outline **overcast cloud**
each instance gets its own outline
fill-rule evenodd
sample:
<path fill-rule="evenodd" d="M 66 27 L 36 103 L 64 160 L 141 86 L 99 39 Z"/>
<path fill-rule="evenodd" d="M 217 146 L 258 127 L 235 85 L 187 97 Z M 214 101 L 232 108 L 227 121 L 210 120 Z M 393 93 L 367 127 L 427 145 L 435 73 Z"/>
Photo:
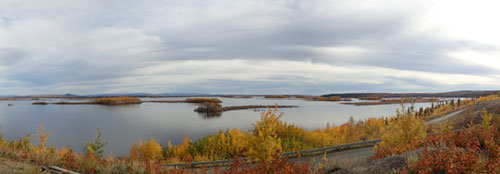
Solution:
<path fill-rule="evenodd" d="M 500 5 L 497 1 L 405 0 L 312 0 L 308 1 L 290 0 L 157 0 L 153 1 L 115 0 L 87 0 L 83 1 L 61 0 L 1 0 L 0 5 L 0 95 L 22 94 L 69 93 L 82 94 L 148 92 L 153 93 L 176 92 L 267 94 L 271 93 L 292 94 L 321 94 L 335 92 L 404 92 L 445 91 L 467 89 L 500 89 L 500 24 L 496 22 L 500 12 L 495 8 Z"/>

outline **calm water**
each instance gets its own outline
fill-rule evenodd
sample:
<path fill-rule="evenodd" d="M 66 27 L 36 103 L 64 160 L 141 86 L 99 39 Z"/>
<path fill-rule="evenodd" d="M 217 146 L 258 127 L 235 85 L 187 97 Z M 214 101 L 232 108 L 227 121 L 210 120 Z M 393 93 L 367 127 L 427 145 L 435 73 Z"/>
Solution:
<path fill-rule="evenodd" d="M 260 112 L 253 110 L 242 110 L 225 112 L 219 117 L 213 117 L 207 118 L 193 112 L 197 105 L 184 103 L 144 103 L 140 105 L 119 106 L 81 105 L 32 105 L 32 101 L 0 101 L 0 120 L 1 132 L 6 139 L 13 140 L 32 132 L 38 131 L 38 126 L 41 122 L 50 134 L 48 144 L 54 144 L 57 148 L 69 146 L 80 153 L 85 142 L 94 140 L 97 135 L 97 128 L 101 129 L 103 140 L 110 142 L 105 149 L 106 154 L 112 153 L 118 156 L 128 155 L 131 145 L 136 143 L 140 140 L 154 138 L 163 144 L 167 144 L 170 139 L 174 145 L 180 143 L 185 135 L 189 135 L 193 140 L 208 134 L 223 130 L 235 128 L 250 130 L 254 122 L 260 118 Z M 338 125 L 347 122 L 351 115 L 357 120 L 372 117 L 390 116 L 395 114 L 395 109 L 401 107 L 397 104 L 389 105 L 363 106 L 344 105 L 337 102 L 316 102 L 288 99 L 268 99 L 258 98 L 246 99 L 220 98 L 223 102 L 222 106 L 253 105 L 272 105 L 276 103 L 280 105 L 296 105 L 300 108 L 283 108 L 279 110 L 284 113 L 283 120 L 290 123 L 294 123 L 306 129 L 324 128 L 328 122 Z M 416 103 L 416 108 L 430 106 L 430 103 Z M 161 100 L 180 100 L 184 98 L 164 98 Z M 15 106 L 7 106 L 8 102 Z M 52 102 L 57 100 L 46 100 Z"/>

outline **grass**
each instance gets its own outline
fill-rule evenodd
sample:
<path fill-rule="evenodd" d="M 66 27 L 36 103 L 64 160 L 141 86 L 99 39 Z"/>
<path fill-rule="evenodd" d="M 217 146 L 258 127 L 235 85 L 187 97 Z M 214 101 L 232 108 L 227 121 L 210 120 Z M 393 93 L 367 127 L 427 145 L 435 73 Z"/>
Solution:
<path fill-rule="evenodd" d="M 221 96 L 219 97 L 226 98 L 243 98 L 241 99 L 246 98 L 253 98 L 253 96 L 245 95 L 223 95 L 225 96 Z"/>
<path fill-rule="evenodd" d="M 105 98 L 98 98 L 88 102 L 60 102 L 52 103 L 50 104 L 67 105 L 71 105 L 90 104 L 109 105 L 122 105 L 137 104 L 141 104 L 142 102 L 139 98 L 131 97 L 109 97 Z M 46 102 L 35 102 L 34 105 L 35 103 L 42 104 Z"/>
<path fill-rule="evenodd" d="M 264 98 L 273 99 L 279 99 L 288 98 L 288 96 L 282 95 L 267 95 L 269 96 L 264 96 Z"/>
<path fill-rule="evenodd" d="M 281 108 L 296 108 L 299 106 L 294 106 L 284 105 L 280 106 L 270 105 L 246 105 L 244 106 L 231 106 L 223 107 L 222 106 L 221 111 L 241 110 L 250 109 L 267 108 L 276 108 L 274 107 Z"/>
<path fill-rule="evenodd" d="M 144 102 L 157 103 L 222 103 L 222 101 L 216 98 L 188 98 L 184 100 L 156 100 L 146 101 Z"/>
<path fill-rule="evenodd" d="M 131 97 L 113 97 L 109 98 L 99 98 L 91 101 L 90 103 L 94 104 L 109 105 L 118 105 L 135 104 L 141 104 L 142 102 L 139 98 Z"/>
<path fill-rule="evenodd" d="M 383 98 L 379 96 L 368 96 L 366 97 L 360 97 L 357 99 L 362 100 L 380 100 Z"/>
<path fill-rule="evenodd" d="M 31 104 L 35 105 L 46 105 L 49 103 L 45 102 L 35 102 Z"/>
<path fill-rule="evenodd" d="M 261 108 L 296 108 L 299 106 L 294 106 L 284 105 L 280 106 L 270 105 L 252 105 L 236 106 L 232 106 L 222 107 L 220 104 L 216 103 L 204 103 L 204 104 L 200 106 L 196 109 L 193 111 L 200 113 L 212 113 L 229 111 L 236 110 L 256 109 Z"/>
<path fill-rule="evenodd" d="M 326 97 L 318 96 L 310 96 L 302 95 L 299 95 L 295 96 L 295 98 L 304 99 L 304 100 L 313 101 L 342 101 L 343 99 L 341 97 L 337 96 Z"/>
<path fill-rule="evenodd" d="M 33 174 L 38 173 L 48 173 L 46 172 L 41 172 L 41 168 L 38 166 L 33 165 L 28 163 L 16 161 L 6 158 L 0 157 L 0 173 L 18 174 L 33 173 Z"/>
<path fill-rule="evenodd" d="M 216 98 L 187 98 L 185 101 L 185 102 L 190 103 L 222 103 L 222 101 Z"/>
<path fill-rule="evenodd" d="M 338 96 L 326 97 L 319 96 L 315 96 L 310 99 L 313 101 L 341 101 L 342 99 L 342 98 Z"/>

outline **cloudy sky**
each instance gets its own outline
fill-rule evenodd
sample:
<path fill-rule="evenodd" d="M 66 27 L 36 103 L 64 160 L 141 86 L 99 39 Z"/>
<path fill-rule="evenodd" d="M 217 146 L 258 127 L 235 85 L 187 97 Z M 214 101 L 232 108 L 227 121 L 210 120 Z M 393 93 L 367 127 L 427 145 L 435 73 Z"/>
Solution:
<path fill-rule="evenodd" d="M 287 94 L 320 94 L 336 92 L 411 92 L 444 91 L 468 89 L 500 89 L 500 23 L 496 22 L 500 14 L 498 1 L 422 0 L 306 0 L 153 0 L 149 1 L 129 0 L 1 0 L 0 5 L 0 95 L 24 94 L 69 93 L 84 94 L 146 92 L 154 93 L 177 92 L 264 94 L 274 93 Z"/>

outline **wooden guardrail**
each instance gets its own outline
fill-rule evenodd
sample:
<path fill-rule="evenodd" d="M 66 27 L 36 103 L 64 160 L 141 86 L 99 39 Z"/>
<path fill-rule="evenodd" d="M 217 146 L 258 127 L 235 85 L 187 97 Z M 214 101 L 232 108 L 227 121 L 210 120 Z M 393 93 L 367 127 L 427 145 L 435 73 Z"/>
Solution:
<path fill-rule="evenodd" d="M 47 171 L 51 173 L 52 174 L 80 174 L 76 172 L 75 172 L 62 168 L 54 166 L 43 166 L 42 169 L 42 171 Z"/>
<path fill-rule="evenodd" d="M 301 156 L 303 157 L 305 156 L 309 156 L 319 154 L 327 153 L 335 151 L 345 150 L 357 148 L 364 147 L 372 146 L 377 144 L 382 141 L 380 140 L 370 140 L 372 141 L 367 141 L 349 144 L 340 145 L 310 150 L 306 150 L 293 152 L 282 153 L 281 156 L 284 157 L 289 158 L 293 158 Z M 184 163 L 175 163 L 165 164 L 162 166 L 169 167 L 190 167 L 213 166 L 221 166 L 230 165 L 235 160 L 219 160 L 215 161 L 202 162 Z M 245 162 L 249 162 L 248 158 L 244 157 L 246 158 L 241 158 Z"/>

